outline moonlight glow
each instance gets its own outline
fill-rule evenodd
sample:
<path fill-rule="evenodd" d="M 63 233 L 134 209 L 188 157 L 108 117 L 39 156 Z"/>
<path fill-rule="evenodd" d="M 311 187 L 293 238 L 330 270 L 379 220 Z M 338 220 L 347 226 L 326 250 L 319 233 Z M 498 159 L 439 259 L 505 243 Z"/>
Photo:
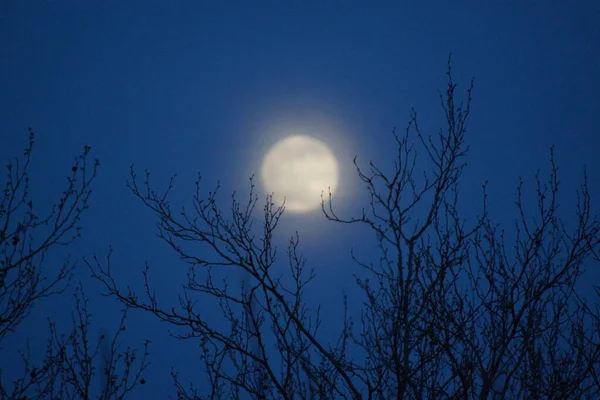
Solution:
<path fill-rule="evenodd" d="M 334 156 L 327 146 L 318 140 L 308 136 L 296 135 L 282 140 L 274 145 L 267 153 L 264 158 L 261 169 L 261 176 L 263 184 L 268 193 L 274 193 L 274 203 L 280 206 L 285 196 L 286 210 L 294 212 L 307 212 L 320 206 L 322 192 L 328 193 L 328 187 L 333 193 L 338 183 L 338 166 Z"/>

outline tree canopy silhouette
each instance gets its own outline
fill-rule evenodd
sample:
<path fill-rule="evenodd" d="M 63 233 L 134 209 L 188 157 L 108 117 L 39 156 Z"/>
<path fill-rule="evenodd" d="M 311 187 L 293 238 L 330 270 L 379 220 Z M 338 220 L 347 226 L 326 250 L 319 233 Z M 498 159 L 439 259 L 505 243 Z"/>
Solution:
<path fill-rule="evenodd" d="M 468 221 L 460 215 L 460 183 L 468 155 L 467 128 L 473 83 L 467 87 L 465 100 L 459 101 L 449 62 L 446 91 L 439 94 L 445 123 L 436 135 L 424 134 L 414 111 L 404 132 L 393 132 L 397 153 L 390 170 L 373 161 L 365 167 L 355 158 L 356 171 L 371 199 L 356 216 L 339 216 L 330 194 L 322 199 L 323 216 L 335 223 L 367 225 L 378 242 L 379 259 L 365 260 L 352 256 L 364 271 L 355 278 L 364 303 L 358 320 L 349 317 L 346 302 L 341 301 L 345 321 L 334 341 L 319 334 L 320 315 L 308 309 L 305 299 L 315 274 L 299 251 L 299 235 L 290 239 L 285 261 L 280 258 L 273 241 L 286 206 L 274 204 L 269 195 L 260 214 L 252 179 L 249 199 L 232 198 L 228 206 L 221 203 L 218 189 L 205 192 L 198 178 L 191 208 L 178 210 L 170 201 L 173 178 L 164 192 L 154 189 L 147 173 L 141 180 L 132 167 L 129 188 L 156 217 L 159 235 L 190 268 L 182 293 L 171 304 L 158 299 L 147 264 L 143 271 L 143 294 L 117 281 L 112 271 L 111 257 L 86 260 L 94 276 L 127 307 L 143 310 L 172 326 L 174 336 L 199 344 L 209 384 L 208 392 L 181 382 L 173 371 L 179 399 L 233 399 L 250 397 L 260 399 L 383 399 L 594 398 L 600 396 L 600 312 L 574 290 L 585 269 L 599 261 L 600 221 L 593 213 L 585 174 L 576 196 L 576 206 L 569 217 L 563 214 L 558 201 L 560 183 L 552 149 L 549 176 L 537 175 L 532 192 L 537 202 L 534 207 L 527 206 L 524 181 L 519 181 L 514 224 L 496 223 L 490 216 L 485 184 L 481 193 L 481 207 L 476 218 Z M 238 287 L 226 278 L 219 280 L 223 269 L 242 271 L 251 278 Z M 285 280 L 271 267 L 279 262 L 289 265 L 289 277 Z M 218 307 L 225 323 L 207 317 L 209 305 Z M 515 240 L 506 239 L 505 229 L 511 229 Z M 207 379 L 198 373 L 198 383 Z"/>
<path fill-rule="evenodd" d="M 0 203 L 0 347 L 9 335 L 13 334 L 38 302 L 57 295 L 74 294 L 75 306 L 72 312 L 72 326 L 65 329 L 48 316 L 49 327 L 45 353 L 33 355 L 28 342 L 24 349 L 18 349 L 22 360 L 10 359 L 0 367 L 0 399 L 122 399 L 141 383 L 141 377 L 147 366 L 147 341 L 141 357 L 137 359 L 139 351 L 128 346 L 122 347 L 122 332 L 125 328 L 126 309 L 122 314 L 118 327 L 114 334 L 104 335 L 95 341 L 90 338 L 91 315 L 88 309 L 88 299 L 81 284 L 70 291 L 75 264 L 69 257 L 57 266 L 51 253 L 59 247 L 69 246 L 81 237 L 81 218 L 89 206 L 92 185 L 100 163 L 97 159 L 90 161 L 91 148 L 87 145 L 71 166 L 64 190 L 56 202 L 46 214 L 41 214 L 31 200 L 29 171 L 34 145 L 34 133 L 30 128 L 29 141 L 22 158 L 16 157 L 7 163 L 7 172 Z M 9 384 L 2 374 L 9 366 L 16 378 Z M 97 392 L 92 387 L 96 376 L 104 376 L 103 383 Z M 94 366 L 104 356 L 101 368 Z M 22 366 L 22 374 L 15 373 Z"/>

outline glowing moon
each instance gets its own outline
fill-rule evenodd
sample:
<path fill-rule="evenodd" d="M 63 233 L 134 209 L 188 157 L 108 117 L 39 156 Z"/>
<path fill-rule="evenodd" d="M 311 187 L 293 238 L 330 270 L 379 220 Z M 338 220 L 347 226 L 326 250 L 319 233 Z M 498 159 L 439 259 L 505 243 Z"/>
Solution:
<path fill-rule="evenodd" d="M 280 141 L 270 148 L 264 158 L 261 169 L 262 182 L 268 193 L 274 193 L 274 203 L 280 205 L 285 197 L 286 210 L 299 213 L 310 211 L 320 206 L 322 190 L 327 194 L 330 187 L 332 194 L 338 185 L 338 167 L 337 162 L 333 154 L 325 144 L 320 141 L 309 136 L 301 135 L 294 135 Z"/>

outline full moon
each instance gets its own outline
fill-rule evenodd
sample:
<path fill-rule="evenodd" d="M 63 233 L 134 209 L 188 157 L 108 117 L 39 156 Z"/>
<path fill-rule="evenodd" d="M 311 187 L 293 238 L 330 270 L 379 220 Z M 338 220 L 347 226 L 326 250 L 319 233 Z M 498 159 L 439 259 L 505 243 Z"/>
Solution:
<path fill-rule="evenodd" d="M 262 182 L 268 193 L 274 193 L 274 203 L 280 205 L 285 200 L 286 210 L 297 213 L 308 212 L 320 206 L 322 192 L 328 193 L 328 188 L 333 193 L 338 183 L 338 166 L 334 155 L 324 143 L 312 137 L 303 135 L 294 135 L 277 142 L 265 155 L 261 169 Z"/>

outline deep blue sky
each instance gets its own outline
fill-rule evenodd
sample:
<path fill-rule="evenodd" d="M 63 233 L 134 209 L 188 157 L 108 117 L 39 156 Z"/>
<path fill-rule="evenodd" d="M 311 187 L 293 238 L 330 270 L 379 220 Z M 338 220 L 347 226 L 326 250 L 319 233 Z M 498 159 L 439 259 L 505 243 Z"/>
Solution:
<path fill-rule="evenodd" d="M 593 196 L 600 199 L 600 160 L 597 155 L 600 114 L 600 2 L 525 1 L 397 2 L 287 1 L 282 2 L 30 1 L 5 0 L 0 3 L 0 161 L 22 152 L 30 125 L 37 133 L 32 174 L 35 199 L 56 199 L 74 156 L 88 143 L 102 164 L 90 211 L 84 219 L 84 238 L 71 251 L 77 256 L 104 255 L 111 244 L 115 249 L 114 264 L 124 283 L 137 284 L 144 260 L 155 266 L 156 278 L 166 293 L 179 284 L 177 272 L 185 268 L 154 235 L 154 219 L 125 188 L 129 165 L 152 170 L 156 185 L 164 185 L 171 174 L 180 174 L 174 200 L 183 203 L 191 197 L 193 177 L 200 170 L 210 190 L 218 180 L 222 181 L 224 206 L 232 189 L 247 191 L 247 178 L 257 171 L 264 151 L 279 138 L 302 130 L 327 142 L 337 155 L 342 171 L 340 203 L 345 211 L 359 210 L 365 197 L 353 174 L 352 157 L 390 162 L 391 128 L 404 129 L 411 107 L 416 107 L 425 130 L 434 134 L 442 125 L 437 89 L 444 89 L 447 56 L 452 53 L 455 79 L 462 94 L 472 76 L 476 79 L 468 139 L 471 146 L 463 200 L 464 209 L 476 209 L 480 184 L 488 179 L 493 215 L 510 226 L 513 219 L 515 187 L 519 174 L 530 180 L 537 169 L 547 170 L 548 148 L 554 143 L 567 206 L 587 164 Z M 282 238 L 297 227 L 303 235 L 304 252 L 318 273 L 310 299 L 324 303 L 331 313 L 339 309 L 341 290 L 353 291 L 348 249 L 354 244 L 369 254 L 365 231 L 329 224 L 317 213 L 304 217 L 286 216 Z M 173 393 L 167 374 L 171 365 L 201 385 L 202 376 L 193 343 L 181 344 L 167 338 L 164 325 L 133 313 L 132 320 L 144 331 L 131 333 L 132 342 L 151 337 L 151 380 L 145 389 L 163 398 Z M 115 303 L 96 295 L 98 288 L 80 263 L 79 275 L 91 295 L 98 329 L 117 323 Z M 18 333 L 35 338 L 47 314 L 64 320 L 72 303 L 68 296 L 40 306 Z"/>

